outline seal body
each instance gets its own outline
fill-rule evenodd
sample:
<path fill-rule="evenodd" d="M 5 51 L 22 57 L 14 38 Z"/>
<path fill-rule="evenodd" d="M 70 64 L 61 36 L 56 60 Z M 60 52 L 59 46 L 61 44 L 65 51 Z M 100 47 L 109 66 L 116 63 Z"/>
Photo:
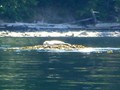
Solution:
<path fill-rule="evenodd" d="M 42 44 L 45 45 L 58 45 L 67 44 L 69 44 L 62 41 L 56 40 L 49 40 L 51 41 L 46 41 Z"/>

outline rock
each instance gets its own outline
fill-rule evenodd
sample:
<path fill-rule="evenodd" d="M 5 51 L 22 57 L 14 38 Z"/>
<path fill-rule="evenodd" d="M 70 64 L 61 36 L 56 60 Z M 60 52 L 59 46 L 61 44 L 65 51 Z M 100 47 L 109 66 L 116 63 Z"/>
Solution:
<path fill-rule="evenodd" d="M 19 50 L 35 50 L 39 49 L 50 50 L 54 49 L 57 50 L 55 49 L 60 50 L 78 50 L 82 48 L 85 48 L 85 46 L 81 45 L 72 45 L 68 43 L 63 42 L 63 41 L 56 40 L 52 40 L 50 41 L 46 41 L 42 44 L 44 45 L 40 45 L 30 46 L 20 47 Z M 14 50 L 14 48 L 7 48 L 10 50 Z"/>
<path fill-rule="evenodd" d="M 52 49 L 57 50 L 78 50 L 82 48 L 87 48 L 85 46 L 81 45 L 70 45 L 62 44 L 58 45 L 42 45 L 28 46 L 17 48 L 12 47 L 14 48 L 7 48 L 7 50 L 36 50 L 40 49 L 49 50 L 54 50 Z"/>
<path fill-rule="evenodd" d="M 52 49 L 65 50 L 72 50 L 77 49 L 78 50 L 82 48 L 85 48 L 85 46 L 81 45 L 71 45 L 62 44 L 58 45 L 42 45 L 30 46 L 22 47 L 19 49 L 26 50 L 30 50 L 43 49 L 48 49 L 46 50 L 50 49 L 48 50 Z"/>

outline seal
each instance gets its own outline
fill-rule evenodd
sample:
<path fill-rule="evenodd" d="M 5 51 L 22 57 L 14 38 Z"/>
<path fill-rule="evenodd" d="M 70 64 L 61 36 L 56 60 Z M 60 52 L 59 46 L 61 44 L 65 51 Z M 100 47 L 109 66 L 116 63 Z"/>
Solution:
<path fill-rule="evenodd" d="M 43 41 L 43 45 L 63 45 L 68 44 L 70 43 L 66 43 L 62 41 L 58 40 L 52 40 L 48 41 L 48 40 L 44 42 Z"/>

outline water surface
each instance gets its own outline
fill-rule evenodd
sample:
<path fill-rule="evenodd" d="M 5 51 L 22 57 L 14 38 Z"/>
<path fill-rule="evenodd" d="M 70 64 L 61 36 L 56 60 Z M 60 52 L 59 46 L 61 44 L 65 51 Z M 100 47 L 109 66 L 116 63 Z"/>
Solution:
<path fill-rule="evenodd" d="M 0 90 L 119 90 L 120 88 L 120 51 L 118 50 L 111 53 L 105 52 L 92 52 L 88 53 L 76 52 L 40 52 L 36 50 L 26 51 L 16 51 L 18 50 L 12 51 L 8 51 L 0 49 Z M 75 44 L 81 44 L 86 46 L 95 47 L 106 48 L 111 47 L 116 48 L 120 48 L 120 38 L 106 38 L 73 38 L 69 37 L 65 38 L 34 38 L 12 38 L 2 37 L 4 38 L 0 38 L 0 43 L 1 47 L 18 47 L 25 46 L 42 44 L 44 40 L 50 40 L 55 39 L 64 41 L 68 43 Z"/>

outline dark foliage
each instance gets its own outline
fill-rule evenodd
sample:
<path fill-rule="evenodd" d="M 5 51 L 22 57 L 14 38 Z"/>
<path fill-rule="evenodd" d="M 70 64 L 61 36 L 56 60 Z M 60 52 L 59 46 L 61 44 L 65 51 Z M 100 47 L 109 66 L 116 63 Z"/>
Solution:
<path fill-rule="evenodd" d="M 44 8 L 56 8 L 60 13 L 62 8 L 62 12 L 66 12 L 63 10 L 66 10 L 72 14 L 75 19 L 76 20 L 88 18 L 92 18 L 91 9 L 98 12 L 97 14 L 96 12 L 97 19 L 103 21 L 112 21 L 116 22 L 120 21 L 120 0 L 0 0 L 0 19 L 11 21 L 19 21 L 34 20 L 34 16 L 37 12 L 38 8 L 40 10 Z M 64 14 L 63 15 L 64 17 Z"/>

